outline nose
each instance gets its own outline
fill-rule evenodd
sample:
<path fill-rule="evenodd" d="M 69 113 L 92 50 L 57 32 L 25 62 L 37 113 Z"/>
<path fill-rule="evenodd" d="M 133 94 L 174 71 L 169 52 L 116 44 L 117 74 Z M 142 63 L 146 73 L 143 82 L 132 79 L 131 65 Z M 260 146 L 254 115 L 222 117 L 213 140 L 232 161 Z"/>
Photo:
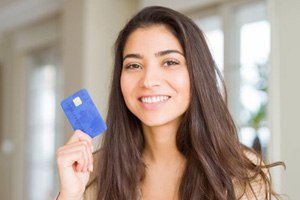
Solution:
<path fill-rule="evenodd" d="M 142 86 L 149 89 L 161 85 L 162 79 L 162 74 L 161 70 L 159 66 L 150 66 L 148 65 L 144 71 L 142 82 Z"/>

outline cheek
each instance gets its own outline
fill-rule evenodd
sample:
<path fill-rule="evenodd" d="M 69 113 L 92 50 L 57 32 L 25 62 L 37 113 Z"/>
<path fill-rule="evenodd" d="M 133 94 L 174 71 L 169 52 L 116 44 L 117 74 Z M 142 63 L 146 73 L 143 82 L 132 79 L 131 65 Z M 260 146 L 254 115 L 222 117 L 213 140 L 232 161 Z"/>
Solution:
<path fill-rule="evenodd" d="M 133 91 L 134 84 L 132 79 L 126 75 L 121 75 L 120 83 L 121 87 L 122 94 L 126 102 L 129 97 L 130 99 L 131 94 Z"/>
<path fill-rule="evenodd" d="M 185 104 L 189 104 L 191 99 L 190 96 L 191 98 L 191 94 L 190 83 L 188 79 L 186 82 L 183 82 L 181 90 L 182 90 L 184 101 L 187 103 Z"/>
<path fill-rule="evenodd" d="M 121 89 L 123 97 L 125 98 L 126 96 L 127 86 L 125 77 L 122 75 L 121 74 L 120 83 Z"/>
<path fill-rule="evenodd" d="M 175 82 L 173 82 L 177 85 L 178 91 L 179 89 L 182 95 L 183 93 L 184 97 L 187 97 L 187 99 L 190 95 L 190 82 L 189 75 L 187 71 L 183 71 L 185 72 L 182 72 L 176 76 L 174 74 L 173 78 L 173 80 L 175 80 Z M 174 78 L 175 77 L 177 77 L 176 80 Z"/>
<path fill-rule="evenodd" d="M 181 76 L 177 82 L 178 89 L 180 93 L 180 100 L 181 104 L 184 108 L 185 110 L 190 104 L 191 99 L 191 95 L 190 80 L 188 74 L 183 75 L 185 76 Z"/>

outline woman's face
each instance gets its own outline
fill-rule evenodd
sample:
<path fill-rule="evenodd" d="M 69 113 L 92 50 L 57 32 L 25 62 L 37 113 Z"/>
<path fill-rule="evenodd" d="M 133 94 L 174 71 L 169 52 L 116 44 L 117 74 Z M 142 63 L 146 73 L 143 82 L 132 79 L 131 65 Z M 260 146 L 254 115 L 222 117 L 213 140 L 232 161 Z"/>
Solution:
<path fill-rule="evenodd" d="M 181 117 L 188 107 L 190 102 L 190 81 L 185 57 L 181 46 L 177 38 L 163 25 L 155 25 L 145 28 L 139 28 L 130 35 L 125 45 L 123 53 L 123 67 L 121 77 L 121 88 L 127 108 L 145 125 L 151 127 L 156 126 L 161 126 L 172 123 L 179 125 Z"/>

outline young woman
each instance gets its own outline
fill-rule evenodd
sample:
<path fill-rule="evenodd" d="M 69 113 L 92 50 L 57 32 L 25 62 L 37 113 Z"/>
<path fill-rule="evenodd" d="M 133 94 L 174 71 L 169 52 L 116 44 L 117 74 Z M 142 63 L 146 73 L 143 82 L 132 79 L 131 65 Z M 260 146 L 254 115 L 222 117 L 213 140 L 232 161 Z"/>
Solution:
<path fill-rule="evenodd" d="M 101 149 L 92 155 L 92 145 L 91 138 L 79 131 L 75 132 L 68 142 L 57 151 L 57 159 L 61 185 L 58 199 L 63 200 L 71 199 L 106 200 L 197 200 L 271 199 L 272 194 L 276 196 L 272 190 L 268 169 L 271 165 L 264 164 L 260 156 L 244 146 L 239 142 L 236 129 L 220 90 L 217 79 L 218 70 L 206 44 L 203 34 L 191 19 L 171 9 L 160 7 L 148 7 L 141 11 L 131 19 L 120 33 L 115 44 L 115 61 L 107 121 L 108 129 L 104 137 Z"/>

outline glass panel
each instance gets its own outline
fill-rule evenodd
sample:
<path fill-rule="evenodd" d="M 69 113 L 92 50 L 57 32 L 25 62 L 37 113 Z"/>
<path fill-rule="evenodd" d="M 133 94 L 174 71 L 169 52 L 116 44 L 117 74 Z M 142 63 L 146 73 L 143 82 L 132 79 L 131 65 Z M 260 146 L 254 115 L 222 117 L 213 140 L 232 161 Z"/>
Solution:
<path fill-rule="evenodd" d="M 53 199 L 54 194 L 53 194 L 56 189 L 55 180 L 56 176 L 55 157 L 56 142 L 59 128 L 56 122 L 57 115 L 56 111 L 57 105 L 56 101 L 60 82 L 58 78 L 59 74 L 58 66 L 55 63 L 56 59 L 54 50 L 50 48 L 38 52 L 32 53 L 30 57 L 28 92 L 27 128 L 28 127 L 25 144 L 25 171 L 25 183 L 26 199 L 30 200 L 49 199 Z"/>
<path fill-rule="evenodd" d="M 215 61 L 220 71 L 223 72 L 224 66 L 224 39 L 222 27 L 221 18 L 218 16 L 210 16 L 208 17 L 207 17 L 195 20 L 196 23 L 201 29 L 204 33 L 206 37 L 210 50 L 211 51 Z"/>
<path fill-rule="evenodd" d="M 270 24 L 264 19 L 259 20 L 255 19 L 251 20 L 251 14 L 240 26 L 240 69 L 240 102 L 241 106 L 240 117 L 240 136 L 241 142 L 250 147 L 252 147 L 265 156 L 265 151 L 270 138 L 270 131 L 267 124 L 266 110 L 268 99 L 267 86 L 268 80 L 267 71 L 268 61 L 270 50 Z M 254 8 L 260 8 L 256 12 L 263 12 L 265 11 L 259 7 L 252 7 L 252 12 Z M 257 18 L 258 17 L 252 14 L 253 18 Z M 244 21 L 241 18 L 240 22 Z"/>

